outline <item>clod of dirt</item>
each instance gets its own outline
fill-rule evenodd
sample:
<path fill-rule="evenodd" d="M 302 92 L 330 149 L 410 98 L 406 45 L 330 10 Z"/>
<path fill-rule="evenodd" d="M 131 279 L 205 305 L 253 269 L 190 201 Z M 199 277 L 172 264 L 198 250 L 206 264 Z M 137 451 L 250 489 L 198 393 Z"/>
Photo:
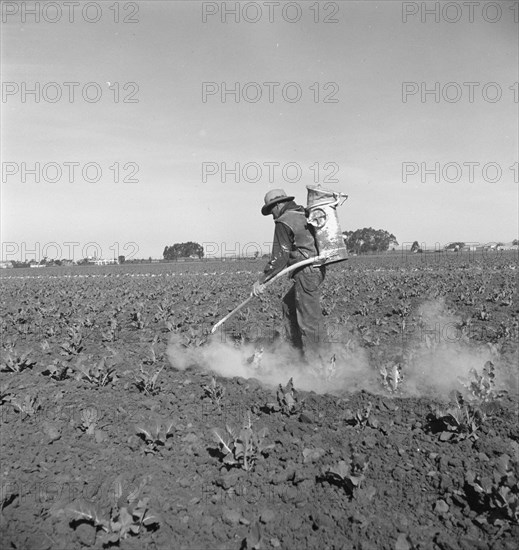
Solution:
<path fill-rule="evenodd" d="M 188 434 L 182 438 L 182 441 L 188 443 L 196 443 L 198 440 L 199 439 L 197 435 L 193 433 L 190 433 Z"/>
<path fill-rule="evenodd" d="M 449 506 L 444 500 L 440 499 L 436 502 L 434 510 L 437 513 L 442 514 L 446 514 L 449 510 Z"/>
<path fill-rule="evenodd" d="M 315 419 L 313 415 L 310 413 L 301 413 L 300 417 L 299 415 L 299 420 L 300 422 L 308 424 L 315 423 Z"/>
<path fill-rule="evenodd" d="M 44 422 L 43 427 L 44 434 L 49 438 L 48 443 L 51 443 L 61 438 L 61 433 L 57 426 L 54 424 L 50 422 Z"/>
<path fill-rule="evenodd" d="M 135 451 L 140 448 L 141 444 L 141 441 L 139 437 L 135 435 L 132 435 L 128 438 L 127 443 L 129 447 L 132 451 Z"/>
<path fill-rule="evenodd" d="M 52 542 L 46 538 L 42 537 L 40 533 L 36 533 L 27 538 L 25 543 L 24 548 L 37 548 L 43 550 L 51 550 L 52 546 Z"/>
<path fill-rule="evenodd" d="M 302 461 L 306 464 L 315 462 L 318 460 L 325 454 L 325 450 L 321 448 L 316 448 L 312 449 L 310 448 L 307 448 L 303 449 L 303 454 L 304 460 Z"/>
<path fill-rule="evenodd" d="M 260 520 L 263 524 L 267 524 L 275 519 L 275 514 L 273 510 L 271 509 L 267 509 L 263 511 L 262 512 L 260 516 Z"/>
<path fill-rule="evenodd" d="M 412 546 L 409 540 L 407 535 L 404 533 L 400 533 L 395 544 L 395 550 L 411 550 Z"/>
<path fill-rule="evenodd" d="M 363 528 L 367 526 L 368 522 L 367 518 L 362 514 L 358 512 L 356 512 L 350 517 L 350 521 L 355 524 L 359 524 L 361 528 Z"/>
<path fill-rule="evenodd" d="M 240 478 L 240 474 L 231 472 L 223 475 L 215 481 L 216 485 L 221 487 L 226 491 L 235 486 L 238 482 Z"/>
<path fill-rule="evenodd" d="M 101 443 L 108 439 L 108 435 L 106 433 L 99 429 L 97 429 L 94 431 L 94 435 L 96 443 L 100 444 Z"/>
<path fill-rule="evenodd" d="M 241 517 L 241 513 L 237 510 L 227 509 L 225 510 L 224 510 L 222 514 L 222 518 L 225 523 L 229 525 L 235 526 L 239 524 Z"/>
<path fill-rule="evenodd" d="M 85 546 L 90 547 L 95 544 L 96 535 L 96 531 L 95 527 L 86 523 L 80 523 L 77 527 L 75 531 L 78 538 L 81 543 Z"/>

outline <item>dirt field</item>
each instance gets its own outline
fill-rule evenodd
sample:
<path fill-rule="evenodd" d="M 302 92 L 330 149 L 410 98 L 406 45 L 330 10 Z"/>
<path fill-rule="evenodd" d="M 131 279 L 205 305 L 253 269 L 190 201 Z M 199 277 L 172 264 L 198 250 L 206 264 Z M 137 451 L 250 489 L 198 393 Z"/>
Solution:
<path fill-rule="evenodd" d="M 2 472 L 1 548 L 31 550 L 118 547 L 125 549 L 392 549 L 515 549 L 519 534 L 519 447 L 517 373 L 518 350 L 517 253 L 496 253 L 481 255 L 423 255 L 352 259 L 329 269 L 322 297 L 331 370 L 320 379 L 302 368 L 279 343 L 280 297 L 289 285 L 287 280 L 225 324 L 225 330 L 207 340 L 211 326 L 247 296 L 262 262 L 200 262 L 161 265 L 3 270 L 2 274 L 1 441 Z"/>

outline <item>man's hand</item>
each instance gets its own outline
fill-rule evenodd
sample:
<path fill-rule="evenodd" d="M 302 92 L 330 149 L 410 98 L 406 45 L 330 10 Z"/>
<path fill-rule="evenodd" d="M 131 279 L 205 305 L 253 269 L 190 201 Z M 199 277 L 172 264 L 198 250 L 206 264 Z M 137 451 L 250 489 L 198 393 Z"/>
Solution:
<path fill-rule="evenodd" d="M 258 281 L 256 281 L 253 286 L 251 293 L 251 296 L 256 296 L 256 297 L 263 293 L 265 289 L 265 286 Z"/>

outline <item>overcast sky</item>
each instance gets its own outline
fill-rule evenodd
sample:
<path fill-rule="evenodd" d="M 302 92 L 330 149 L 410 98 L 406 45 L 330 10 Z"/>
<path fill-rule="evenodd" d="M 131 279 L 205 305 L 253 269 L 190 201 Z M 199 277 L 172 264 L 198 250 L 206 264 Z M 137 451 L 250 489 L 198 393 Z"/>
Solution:
<path fill-rule="evenodd" d="M 76 261 L 87 243 L 98 243 L 102 256 L 113 256 L 113 251 L 138 257 L 161 257 L 164 246 L 192 239 L 218 253 L 272 241 L 273 220 L 260 214 L 265 192 L 279 186 L 305 205 L 307 184 L 318 183 L 350 195 L 339 214 L 343 231 L 372 226 L 392 232 L 400 243 L 418 241 L 432 247 L 435 243 L 509 241 L 518 237 L 518 2 L 463 4 L 426 3 L 435 13 L 423 13 L 422 2 L 289 2 L 283 11 L 276 3 L 250 2 L 237 23 L 233 14 L 223 12 L 236 2 L 158 1 L 115 3 L 111 0 L 69 7 L 41 1 L 33 14 L 34 3 L 2 2 L 2 225 L 3 259 L 19 259 L 22 252 L 56 242 L 65 258 L 73 241 Z M 239 174 L 221 173 L 238 163 Z M 47 256 L 59 255 L 49 245 Z M 237 87 L 239 102 L 229 90 Z"/>

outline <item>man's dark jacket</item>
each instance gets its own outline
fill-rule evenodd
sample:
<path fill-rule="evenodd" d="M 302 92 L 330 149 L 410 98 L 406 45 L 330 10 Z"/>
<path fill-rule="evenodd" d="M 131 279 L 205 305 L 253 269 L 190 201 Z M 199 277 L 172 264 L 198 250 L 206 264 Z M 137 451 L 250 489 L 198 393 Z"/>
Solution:
<path fill-rule="evenodd" d="M 289 201 L 284 206 L 279 217 L 275 221 L 275 230 L 271 258 L 260 278 L 260 283 L 264 283 L 288 266 L 298 262 L 318 255 L 312 226 L 308 224 L 304 208 L 293 201 Z"/>

